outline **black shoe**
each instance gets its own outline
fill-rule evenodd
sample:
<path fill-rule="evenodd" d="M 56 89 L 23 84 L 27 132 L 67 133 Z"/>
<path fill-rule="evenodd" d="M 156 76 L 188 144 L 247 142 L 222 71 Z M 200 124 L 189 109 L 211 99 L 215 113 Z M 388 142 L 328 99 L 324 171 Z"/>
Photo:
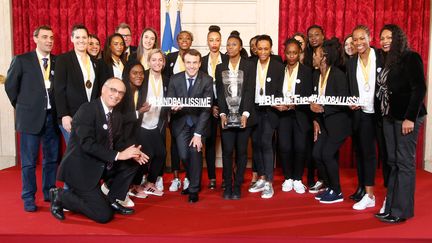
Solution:
<path fill-rule="evenodd" d="M 37 211 L 37 207 L 34 201 L 25 201 L 24 204 L 24 211 L 29 212 L 35 212 Z"/>
<path fill-rule="evenodd" d="M 365 188 L 363 187 L 358 187 L 356 191 L 356 192 L 349 196 L 349 198 L 357 202 L 361 200 L 366 193 Z"/>
<path fill-rule="evenodd" d="M 231 197 L 232 200 L 239 200 L 241 197 L 241 192 L 240 188 L 235 186 L 232 194 Z"/>
<path fill-rule="evenodd" d="M 387 217 L 381 218 L 379 219 L 383 222 L 390 223 L 398 223 L 405 222 L 406 220 L 405 218 L 401 218 L 396 216 L 388 215 Z"/>
<path fill-rule="evenodd" d="M 195 203 L 199 201 L 199 198 L 198 193 L 189 193 L 189 203 Z"/>
<path fill-rule="evenodd" d="M 230 190 L 227 188 L 226 187 L 223 193 L 223 199 L 228 200 L 230 200 L 232 196 L 232 190 Z"/>
<path fill-rule="evenodd" d="M 208 188 L 212 190 L 216 189 L 216 180 L 215 179 L 211 179 L 209 183 Z"/>
<path fill-rule="evenodd" d="M 388 213 L 378 213 L 374 215 L 376 216 L 375 217 L 380 219 L 388 217 L 390 214 Z"/>
<path fill-rule="evenodd" d="M 123 206 L 117 202 L 115 202 L 111 204 L 111 208 L 115 211 L 114 212 L 124 215 L 129 215 L 134 213 L 134 209 L 130 208 L 127 208 Z"/>
<path fill-rule="evenodd" d="M 52 188 L 51 190 L 50 188 L 49 194 L 51 203 L 50 208 L 51 214 L 56 218 L 60 220 L 64 220 L 65 218 L 63 211 L 63 208 L 61 202 L 61 198 L 62 188 Z"/>
<path fill-rule="evenodd" d="M 181 193 L 182 195 L 186 195 L 190 194 L 189 189 L 189 188 L 182 190 Z"/>

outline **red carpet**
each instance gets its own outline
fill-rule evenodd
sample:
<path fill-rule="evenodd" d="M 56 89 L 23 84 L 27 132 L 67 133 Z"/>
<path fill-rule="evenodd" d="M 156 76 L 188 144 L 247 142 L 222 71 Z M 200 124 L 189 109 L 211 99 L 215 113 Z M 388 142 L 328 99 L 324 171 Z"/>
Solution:
<path fill-rule="evenodd" d="M 379 222 L 373 215 L 381 207 L 384 193 L 381 177 L 377 179 L 376 193 L 377 199 L 377 207 L 360 212 L 351 209 L 353 202 L 346 197 L 355 189 L 355 171 L 351 169 L 341 170 L 342 188 L 346 198 L 344 202 L 333 205 L 322 205 L 308 193 L 300 195 L 293 192 L 285 193 L 281 191 L 282 176 L 278 174 L 275 178 L 275 194 L 272 199 L 262 200 L 259 194 L 248 193 L 246 187 L 249 182 L 247 177 L 242 193 L 242 199 L 238 201 L 226 201 L 221 198 L 222 189 L 211 191 L 207 189 L 207 174 L 203 173 L 203 188 L 198 204 L 188 204 L 186 196 L 168 191 L 171 175 L 165 175 L 165 195 L 161 197 L 150 196 L 146 199 L 134 199 L 136 212 L 133 216 L 116 216 L 111 223 L 104 225 L 94 223 L 80 215 L 70 213 L 66 213 L 66 221 L 60 222 L 51 216 L 48 203 L 44 202 L 40 191 L 37 196 L 38 213 L 25 213 L 20 197 L 21 185 L 19 168 L 16 167 L 0 171 L 0 190 L 2 206 L 0 208 L 0 242 L 144 242 L 222 242 L 277 242 L 298 241 L 313 242 L 317 241 L 360 242 L 367 240 L 380 241 L 432 241 L 432 212 L 429 208 L 432 200 L 432 174 L 424 171 L 418 171 L 417 178 L 415 217 L 402 224 L 394 225 Z M 221 171 L 217 172 L 219 179 Z M 246 171 L 249 178 L 250 171 Z M 378 170 L 377 175 L 382 173 Z"/>

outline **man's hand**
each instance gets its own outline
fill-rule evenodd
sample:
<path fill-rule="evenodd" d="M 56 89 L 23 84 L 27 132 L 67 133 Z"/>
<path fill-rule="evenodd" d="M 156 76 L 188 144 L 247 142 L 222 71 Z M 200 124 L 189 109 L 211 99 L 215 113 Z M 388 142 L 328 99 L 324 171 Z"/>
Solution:
<path fill-rule="evenodd" d="M 136 147 L 135 145 L 131 145 L 131 146 L 120 152 L 117 158 L 119 160 L 124 160 L 140 158 L 140 157 L 142 154 L 141 150 L 141 146 Z"/>
<path fill-rule="evenodd" d="M 213 106 L 212 109 L 212 115 L 216 118 L 220 117 L 219 116 L 219 107 L 217 106 Z"/>
<path fill-rule="evenodd" d="M 311 110 L 316 113 L 323 113 L 324 111 L 324 110 L 323 106 L 318 104 L 312 103 L 310 105 Z"/>
<path fill-rule="evenodd" d="M 71 128 L 72 118 L 71 116 L 63 116 L 62 119 L 62 127 L 69 133 L 71 132 Z"/>
<path fill-rule="evenodd" d="M 227 118 L 225 114 L 224 114 L 220 116 L 221 120 L 221 125 L 222 129 L 225 129 L 225 127 L 227 124 Z"/>
<path fill-rule="evenodd" d="M 140 114 L 147 112 L 150 110 L 151 106 L 148 102 L 146 102 L 138 109 L 140 110 L 138 110 Z"/>
<path fill-rule="evenodd" d="M 189 146 L 191 146 L 196 148 L 198 152 L 200 152 L 202 148 L 202 144 L 201 137 L 194 135 L 190 142 Z"/>
<path fill-rule="evenodd" d="M 410 133 L 414 130 L 414 122 L 411 121 L 407 119 L 405 119 L 402 123 L 402 134 L 405 135 L 406 135 Z"/>
<path fill-rule="evenodd" d="M 314 142 L 316 142 L 319 134 L 321 134 L 321 132 L 319 124 L 317 121 L 313 121 L 314 133 Z"/>

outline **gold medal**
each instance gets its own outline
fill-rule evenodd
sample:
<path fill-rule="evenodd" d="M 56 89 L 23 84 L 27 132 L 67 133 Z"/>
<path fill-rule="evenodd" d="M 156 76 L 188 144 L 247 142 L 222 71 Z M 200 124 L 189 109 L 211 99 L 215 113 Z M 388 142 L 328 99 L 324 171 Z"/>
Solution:
<path fill-rule="evenodd" d="M 90 80 L 87 80 L 85 84 L 85 85 L 87 89 L 91 89 L 92 88 L 92 84 Z"/>
<path fill-rule="evenodd" d="M 261 87 L 259 93 L 261 96 L 264 95 L 264 92 L 262 88 Z"/>

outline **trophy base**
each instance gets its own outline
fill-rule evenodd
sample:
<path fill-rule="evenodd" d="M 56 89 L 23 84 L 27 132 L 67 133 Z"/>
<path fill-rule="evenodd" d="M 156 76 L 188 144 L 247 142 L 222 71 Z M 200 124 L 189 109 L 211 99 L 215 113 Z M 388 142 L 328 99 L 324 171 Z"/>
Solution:
<path fill-rule="evenodd" d="M 233 122 L 230 123 L 229 121 L 225 127 L 226 128 L 241 128 L 241 123 Z"/>

